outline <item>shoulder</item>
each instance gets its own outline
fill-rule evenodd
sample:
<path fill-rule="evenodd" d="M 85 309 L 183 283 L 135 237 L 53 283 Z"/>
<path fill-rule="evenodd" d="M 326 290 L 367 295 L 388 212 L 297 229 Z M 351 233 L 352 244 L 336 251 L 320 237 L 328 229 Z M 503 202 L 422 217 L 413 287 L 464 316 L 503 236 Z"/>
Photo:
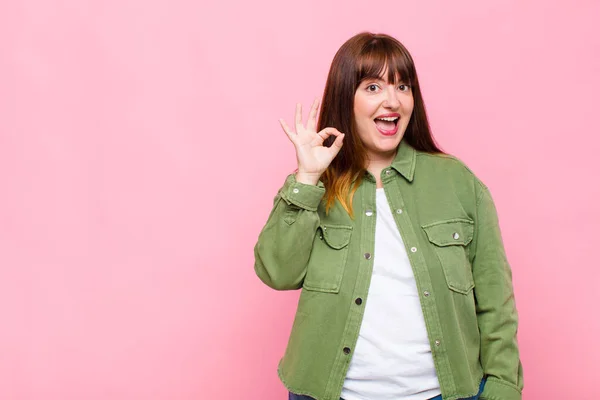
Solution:
<path fill-rule="evenodd" d="M 451 172 L 462 174 L 464 174 L 475 177 L 475 175 L 465 162 L 454 155 L 446 153 L 429 153 L 416 150 L 417 162 L 421 166 L 436 168 L 442 168 Z"/>
<path fill-rule="evenodd" d="M 423 179 L 439 181 L 444 180 L 451 181 L 455 185 L 470 187 L 478 194 L 487 189 L 485 185 L 481 180 L 463 160 L 454 155 L 446 153 L 429 153 L 420 151 L 416 151 L 416 175 Z"/>

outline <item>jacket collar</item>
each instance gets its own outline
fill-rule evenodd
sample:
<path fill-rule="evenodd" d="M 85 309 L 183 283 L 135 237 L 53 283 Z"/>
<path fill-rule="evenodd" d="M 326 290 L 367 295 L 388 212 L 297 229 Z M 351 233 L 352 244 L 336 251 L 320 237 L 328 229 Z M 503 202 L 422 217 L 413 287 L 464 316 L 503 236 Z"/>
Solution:
<path fill-rule="evenodd" d="M 398 147 L 397 153 L 391 165 L 395 170 L 403 176 L 409 181 L 412 182 L 414 177 L 414 173 L 416 164 L 416 150 L 411 146 L 403 139 L 402 139 Z"/>

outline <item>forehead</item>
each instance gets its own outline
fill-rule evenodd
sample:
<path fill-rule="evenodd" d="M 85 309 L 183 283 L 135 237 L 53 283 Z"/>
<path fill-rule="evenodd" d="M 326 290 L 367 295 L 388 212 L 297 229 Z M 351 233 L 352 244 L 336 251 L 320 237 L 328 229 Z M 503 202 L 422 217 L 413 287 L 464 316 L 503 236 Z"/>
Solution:
<path fill-rule="evenodd" d="M 367 80 L 372 81 L 377 81 L 394 84 L 398 82 L 403 82 L 405 81 L 401 75 L 400 71 L 395 71 L 393 74 L 389 73 L 388 68 L 386 67 L 378 74 L 373 73 L 369 74 L 365 74 L 360 81 L 363 82 Z"/>
<path fill-rule="evenodd" d="M 359 82 L 367 78 L 381 79 L 387 82 L 394 83 L 400 80 L 412 82 L 414 68 L 410 56 L 402 49 L 392 43 L 381 41 L 368 46 L 364 50 L 355 60 L 356 64 L 355 72 Z"/>
<path fill-rule="evenodd" d="M 392 70 L 391 71 L 387 64 L 375 65 L 372 64 L 361 69 L 359 76 L 359 82 L 362 82 L 366 80 L 375 80 L 393 84 L 395 84 L 398 82 L 405 82 L 409 80 L 404 77 L 408 74 L 400 68 Z"/>

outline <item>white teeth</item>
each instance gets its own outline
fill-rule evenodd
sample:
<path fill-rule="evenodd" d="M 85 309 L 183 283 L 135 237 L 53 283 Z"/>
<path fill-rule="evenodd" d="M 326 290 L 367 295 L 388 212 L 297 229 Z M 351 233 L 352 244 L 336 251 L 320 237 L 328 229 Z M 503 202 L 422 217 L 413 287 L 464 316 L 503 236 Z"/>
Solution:
<path fill-rule="evenodd" d="M 398 119 L 398 117 L 383 117 L 379 118 L 376 118 L 376 119 L 392 122 Z"/>

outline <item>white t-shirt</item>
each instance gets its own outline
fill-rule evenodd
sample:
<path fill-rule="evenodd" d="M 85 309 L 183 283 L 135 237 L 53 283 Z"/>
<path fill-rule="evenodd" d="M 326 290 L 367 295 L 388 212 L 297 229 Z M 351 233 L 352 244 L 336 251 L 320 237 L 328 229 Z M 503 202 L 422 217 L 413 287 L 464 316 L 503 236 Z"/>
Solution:
<path fill-rule="evenodd" d="M 377 188 L 376 193 L 376 227 L 373 272 L 358 340 L 354 351 L 341 394 L 344 400 L 398 400 L 403 399 L 422 400 L 437 396 L 441 393 L 428 338 L 413 271 L 402 239 L 395 222 L 383 188 Z"/>

